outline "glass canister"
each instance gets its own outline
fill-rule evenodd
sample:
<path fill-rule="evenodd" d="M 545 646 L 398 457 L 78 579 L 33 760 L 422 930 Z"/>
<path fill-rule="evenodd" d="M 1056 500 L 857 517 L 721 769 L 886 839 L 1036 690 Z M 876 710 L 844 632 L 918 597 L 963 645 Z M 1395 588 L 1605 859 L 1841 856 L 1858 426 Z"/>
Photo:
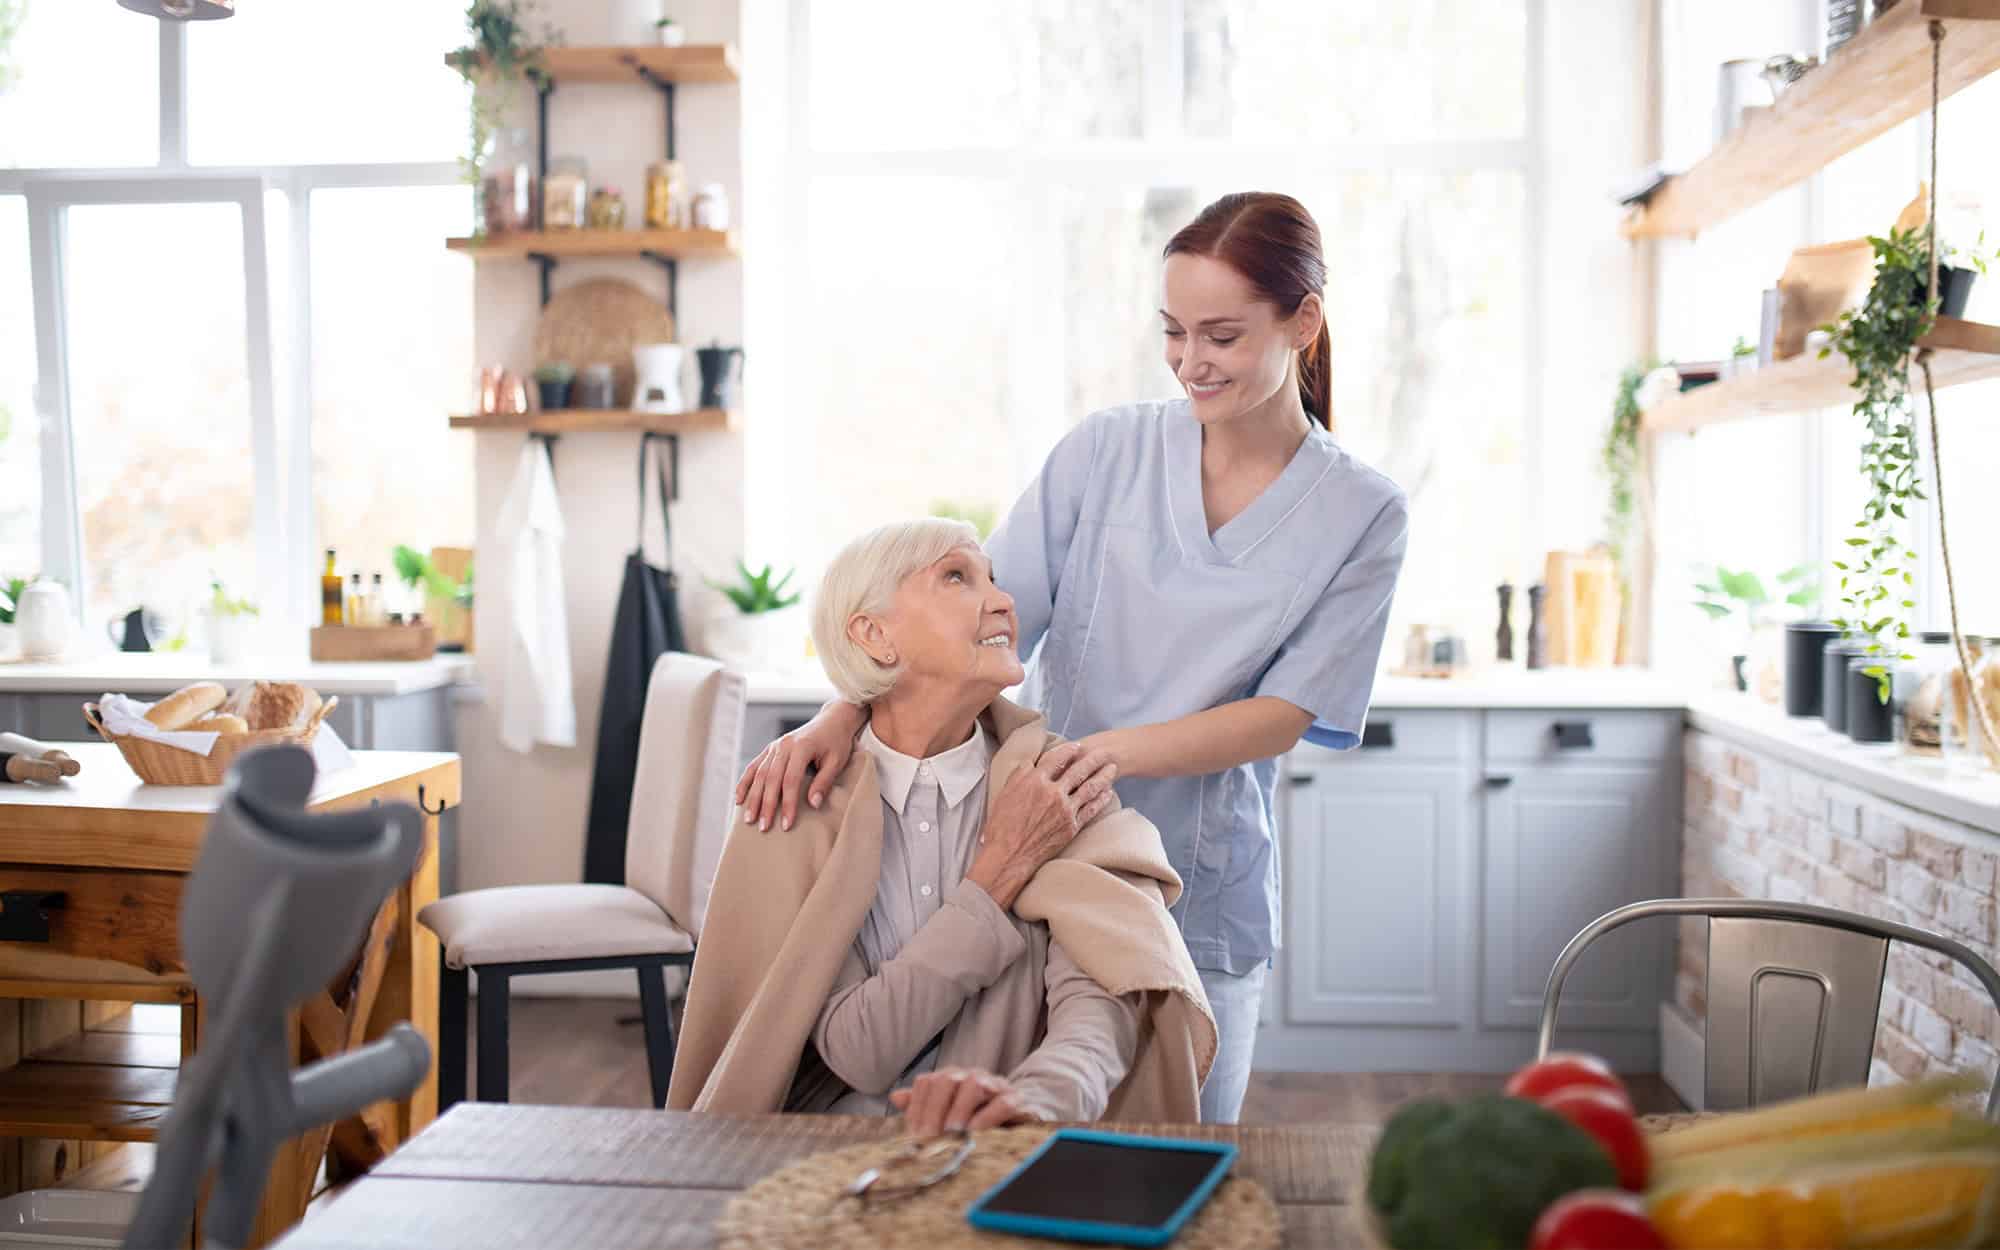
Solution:
<path fill-rule="evenodd" d="M 2000 766 L 1985 750 L 1985 736 L 1971 702 L 1974 691 L 1982 692 L 1990 718 L 2000 721 L 2000 638 L 1966 636 L 1964 640 L 1970 665 L 1970 681 L 1954 662 L 1944 681 L 1940 722 L 1942 757 L 1947 770 L 1956 775 L 1972 776 Z"/>
<path fill-rule="evenodd" d="M 727 231 L 730 227 L 730 208 L 727 190 L 721 183 L 704 184 L 697 194 L 692 205 L 692 224 L 696 229 L 712 231 Z"/>
<path fill-rule="evenodd" d="M 615 379 L 612 365 L 601 363 L 585 365 L 576 376 L 575 406 L 582 409 L 600 411 L 613 409 Z"/>
<path fill-rule="evenodd" d="M 542 228 L 546 230 L 574 229 L 583 227 L 587 219 L 587 163 L 580 157 L 563 157 L 552 161 L 543 184 L 543 213 Z"/>
<path fill-rule="evenodd" d="M 1900 755 L 1922 762 L 1942 765 L 1942 720 L 1945 691 L 1951 671 L 1957 664 L 1949 632 L 1924 632 L 1910 648 L 1913 659 L 1900 662 L 1893 671 L 1892 712 L 1894 738 Z"/>
<path fill-rule="evenodd" d="M 648 167 L 644 208 L 645 225 L 649 229 L 682 229 L 688 225 L 689 212 L 686 176 L 681 161 L 669 160 L 654 163 Z"/>
<path fill-rule="evenodd" d="M 506 132 L 491 162 L 482 184 L 484 191 L 484 222 L 487 232 L 508 233 L 535 229 L 537 200 L 532 148 L 525 129 L 515 129 Z"/>
<path fill-rule="evenodd" d="M 625 206 L 622 194 L 614 187 L 599 187 L 591 196 L 588 205 L 588 224 L 591 229 L 602 230 L 621 230 L 624 226 Z"/>

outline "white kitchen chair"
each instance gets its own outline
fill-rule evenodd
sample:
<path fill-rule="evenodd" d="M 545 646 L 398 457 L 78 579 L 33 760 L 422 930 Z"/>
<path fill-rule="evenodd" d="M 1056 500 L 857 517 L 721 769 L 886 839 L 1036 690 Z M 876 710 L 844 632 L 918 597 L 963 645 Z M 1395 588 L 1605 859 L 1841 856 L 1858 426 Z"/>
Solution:
<path fill-rule="evenodd" d="M 670 652 L 657 662 L 650 677 L 642 722 L 626 854 L 626 885 L 552 884 L 500 887 L 459 893 L 430 903 L 419 916 L 441 941 L 439 1110 L 466 1097 L 468 971 L 477 973 L 479 1000 L 477 1095 L 480 1101 L 505 1102 L 508 1097 L 508 1012 L 510 981 L 517 976 L 612 968 L 634 968 L 638 979 L 653 1102 L 665 1104 L 675 1050 L 664 973 L 669 965 L 691 966 L 721 848 L 728 832 L 746 700 L 745 678 L 706 658 Z"/>
<path fill-rule="evenodd" d="M 1932 932 L 1836 909 L 1779 901 L 1707 898 L 1646 900 L 1617 908 L 1589 924 L 1567 944 L 1552 968 L 1546 988 L 1538 1038 L 1538 1058 L 1550 1051 L 1563 982 L 1585 949 L 1605 933 L 1640 919 L 1697 916 L 1709 919 L 1705 1064 L 1705 1111 L 1733 1110 L 1868 1082 L 1889 941 L 1899 941 L 1945 955 L 1971 970 L 2000 1009 L 2000 974 L 1981 956 L 1959 943 Z M 2000 1072 L 1996 1072 L 1985 1106 L 1988 1120 L 2000 1114 Z"/>

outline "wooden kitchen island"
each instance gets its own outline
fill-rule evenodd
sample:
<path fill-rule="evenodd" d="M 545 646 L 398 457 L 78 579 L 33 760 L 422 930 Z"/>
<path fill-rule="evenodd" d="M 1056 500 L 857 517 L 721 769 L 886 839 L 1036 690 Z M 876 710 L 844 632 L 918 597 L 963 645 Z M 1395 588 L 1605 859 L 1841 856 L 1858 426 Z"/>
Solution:
<path fill-rule="evenodd" d="M 50 1182 L 49 1156 L 12 1139 L 83 1143 L 152 1141 L 166 1117 L 180 1061 L 200 1044 L 204 1013 L 179 952 L 178 903 L 221 787 L 166 787 L 142 784 L 109 743 L 64 744 L 83 769 L 62 785 L 0 787 L 0 1024 L 0 1193 Z M 407 1019 L 436 1047 L 438 946 L 415 916 L 438 892 L 438 814 L 460 802 L 460 761 L 452 753 L 356 751 L 352 767 L 321 776 L 308 803 L 313 810 L 335 810 L 401 799 L 425 810 L 425 846 L 414 874 L 385 903 L 349 971 L 290 1018 L 288 1030 L 296 1062 L 341 1052 Z M 275 1162 L 253 1242 L 262 1245 L 296 1222 L 311 1194 L 330 1143 L 354 1166 L 379 1158 L 436 1117 L 435 1069 L 407 1102 L 382 1105 L 339 1127 L 291 1142 Z M 137 1003 L 178 1005 L 181 1024 L 178 1039 L 99 1027 Z M 42 910 L 36 901 L 59 893 L 62 905 Z"/>

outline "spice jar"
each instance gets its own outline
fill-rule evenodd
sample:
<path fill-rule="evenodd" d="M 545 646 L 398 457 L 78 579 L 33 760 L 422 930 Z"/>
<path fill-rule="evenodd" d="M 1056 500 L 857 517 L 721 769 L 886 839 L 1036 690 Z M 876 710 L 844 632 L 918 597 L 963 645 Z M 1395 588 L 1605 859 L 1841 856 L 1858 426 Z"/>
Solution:
<path fill-rule="evenodd" d="M 591 195 L 588 206 L 588 224 L 591 229 L 604 230 L 619 230 L 623 228 L 625 212 L 624 201 L 619 191 L 612 187 L 600 187 Z"/>
<path fill-rule="evenodd" d="M 727 231 L 730 225 L 730 206 L 726 188 L 721 183 L 710 183 L 703 186 L 695 197 L 692 208 L 693 225 L 696 229 L 715 231 Z"/>
<path fill-rule="evenodd" d="M 552 162 L 543 184 L 543 230 L 579 229 L 585 224 L 587 215 L 587 165 L 581 158 L 565 157 Z"/>
<path fill-rule="evenodd" d="M 645 224 L 649 230 L 686 228 L 688 218 L 687 183 L 683 166 L 677 159 L 653 163 L 648 167 L 644 211 Z"/>

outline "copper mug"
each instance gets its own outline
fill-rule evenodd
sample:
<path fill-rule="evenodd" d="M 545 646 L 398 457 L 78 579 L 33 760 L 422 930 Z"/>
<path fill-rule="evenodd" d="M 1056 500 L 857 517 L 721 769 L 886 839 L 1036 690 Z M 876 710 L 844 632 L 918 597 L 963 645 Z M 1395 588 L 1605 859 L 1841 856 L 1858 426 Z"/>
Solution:
<path fill-rule="evenodd" d="M 496 365 L 482 368 L 479 377 L 479 395 L 477 412 L 482 415 L 492 415 L 500 412 L 502 383 L 505 371 L 502 367 Z"/>

